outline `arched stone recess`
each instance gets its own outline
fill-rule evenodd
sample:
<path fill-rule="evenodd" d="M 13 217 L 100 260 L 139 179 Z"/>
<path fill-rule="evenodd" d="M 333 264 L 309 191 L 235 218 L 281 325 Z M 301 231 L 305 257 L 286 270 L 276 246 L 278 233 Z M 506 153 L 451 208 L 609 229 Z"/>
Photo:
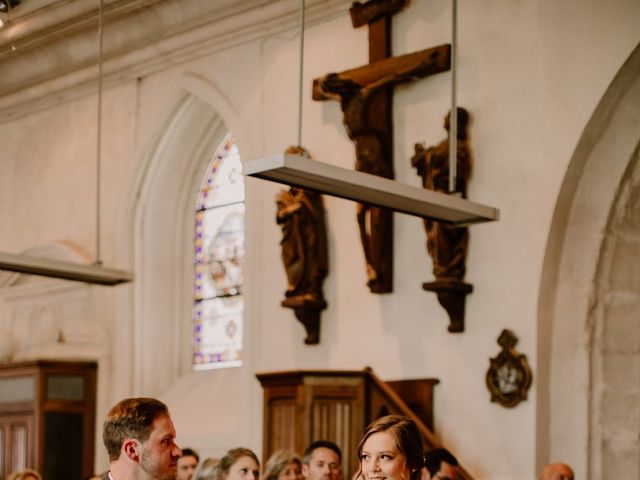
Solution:
<path fill-rule="evenodd" d="M 179 427 L 181 444 L 197 448 L 204 454 L 221 452 L 237 443 L 247 443 L 246 432 L 239 432 L 236 426 L 252 416 L 253 370 L 250 366 L 251 308 L 245 307 L 245 358 L 243 367 L 216 371 L 192 372 L 191 366 L 193 279 L 194 210 L 197 190 L 213 153 L 225 135 L 231 130 L 235 135 L 241 155 L 245 157 L 253 145 L 232 101 L 209 80 L 194 74 L 184 74 L 180 82 L 181 89 L 162 128 L 150 136 L 154 138 L 137 176 L 137 185 L 132 191 L 130 216 L 135 275 L 133 298 L 133 321 L 122 327 L 129 329 L 133 339 L 130 346 L 133 366 L 133 394 L 159 396 L 169 405 L 175 422 Z M 215 432 L 216 438 L 202 438 L 202 431 Z M 237 407 L 229 413 L 222 407 L 233 403 Z M 245 268 L 245 279 L 252 276 L 250 266 Z M 247 247 L 249 257 L 251 248 L 249 240 Z"/>
<path fill-rule="evenodd" d="M 134 251 L 136 279 L 134 286 L 134 317 L 133 328 L 134 390 L 140 394 L 157 395 L 168 388 L 186 369 L 186 327 L 192 313 L 192 269 L 193 213 L 199 173 L 203 172 L 212 152 L 227 132 L 227 127 L 217 112 L 193 94 L 183 93 L 173 109 L 168 120 L 158 136 L 158 140 L 145 164 L 135 212 L 134 229 Z"/>
<path fill-rule="evenodd" d="M 596 280 L 594 306 L 589 317 L 592 329 L 591 362 L 590 448 L 589 454 L 591 478 L 640 478 L 640 240 L 640 152 L 636 150 L 623 182 L 612 212 L 601 254 Z"/>
<path fill-rule="evenodd" d="M 633 161 L 638 162 L 636 153 L 640 138 L 640 44 L 632 53 L 613 80 L 593 114 L 582 135 L 569 165 L 557 202 L 549 235 L 541 280 L 538 314 L 537 415 L 537 440 L 536 463 L 538 471 L 548 461 L 563 461 L 572 464 L 577 478 L 600 479 L 599 473 L 591 470 L 590 459 L 592 432 L 591 418 L 594 387 L 591 357 L 594 347 L 593 319 L 598 303 L 599 267 L 602 255 L 606 254 L 605 242 L 615 205 Z"/>

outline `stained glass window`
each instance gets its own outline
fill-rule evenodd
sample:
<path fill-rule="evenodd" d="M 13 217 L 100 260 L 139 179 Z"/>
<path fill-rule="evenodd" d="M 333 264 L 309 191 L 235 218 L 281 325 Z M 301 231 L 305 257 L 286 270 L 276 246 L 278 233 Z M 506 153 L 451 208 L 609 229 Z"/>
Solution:
<path fill-rule="evenodd" d="M 208 167 L 198 194 L 196 209 L 195 246 L 194 346 L 193 365 L 194 370 L 201 370 L 242 365 L 244 299 L 242 294 L 243 278 L 242 264 L 244 256 L 244 184 L 239 152 L 233 137 L 230 133 L 224 139 L 215 153 Z"/>

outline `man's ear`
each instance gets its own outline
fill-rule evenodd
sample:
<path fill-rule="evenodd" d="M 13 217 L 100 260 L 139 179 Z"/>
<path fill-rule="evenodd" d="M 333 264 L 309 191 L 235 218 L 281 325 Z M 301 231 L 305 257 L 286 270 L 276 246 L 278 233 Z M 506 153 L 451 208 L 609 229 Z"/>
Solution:
<path fill-rule="evenodd" d="M 304 463 L 303 463 L 301 468 L 301 472 L 304 477 L 307 478 L 309 477 L 309 468 L 308 464 Z"/>
<path fill-rule="evenodd" d="M 134 439 L 126 439 L 123 444 L 122 448 L 122 452 L 124 452 L 125 456 L 131 460 L 139 463 L 140 458 L 139 451 L 139 443 Z"/>

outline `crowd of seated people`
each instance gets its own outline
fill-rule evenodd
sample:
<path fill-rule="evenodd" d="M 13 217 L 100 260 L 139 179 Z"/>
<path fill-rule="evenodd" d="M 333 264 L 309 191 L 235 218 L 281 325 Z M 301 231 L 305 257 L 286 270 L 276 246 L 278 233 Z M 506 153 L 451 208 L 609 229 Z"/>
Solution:
<path fill-rule="evenodd" d="M 197 452 L 190 448 L 181 449 L 175 442 L 176 432 L 166 405 L 158 400 L 150 398 L 129 398 L 118 403 L 109 412 L 104 422 L 103 437 L 110 461 L 109 471 L 92 478 L 99 480 L 343 480 L 342 467 L 342 452 L 336 443 L 326 440 L 313 441 L 304 451 L 302 457 L 291 451 L 277 451 L 266 461 L 262 475 L 258 457 L 251 449 L 239 447 L 231 449 L 221 458 L 200 458 Z M 431 449 L 426 454 L 422 435 L 414 420 L 398 415 L 387 415 L 372 422 L 364 432 L 355 452 L 358 459 L 358 469 L 351 480 L 458 480 L 464 477 L 456 458 L 444 448 Z M 549 464 L 543 468 L 539 480 L 573 480 L 574 476 L 570 466 L 563 464 Z M 7 480 L 43 480 L 39 473 L 32 469 L 10 474 Z"/>

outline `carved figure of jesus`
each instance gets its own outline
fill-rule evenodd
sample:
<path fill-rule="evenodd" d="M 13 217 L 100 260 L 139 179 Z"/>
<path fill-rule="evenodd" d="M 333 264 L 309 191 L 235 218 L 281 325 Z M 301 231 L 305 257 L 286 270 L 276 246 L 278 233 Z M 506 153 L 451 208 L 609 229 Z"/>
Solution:
<path fill-rule="evenodd" d="M 437 280 L 463 280 L 466 269 L 465 265 L 469 235 L 467 227 L 459 227 L 425 218 L 424 223 L 427 236 L 427 249 L 433 261 L 433 272 Z M 423 179 L 423 186 L 428 189 L 447 193 L 449 182 L 449 139 L 426 149 L 423 143 L 415 144 L 415 153 L 412 159 L 412 165 Z M 467 192 L 467 186 L 471 173 L 472 161 L 467 139 L 467 131 L 469 120 L 469 112 L 460 106 L 457 110 L 457 172 L 455 192 L 466 198 Z M 449 134 L 450 118 L 450 113 L 445 117 L 444 127 Z"/>
<path fill-rule="evenodd" d="M 356 151 L 356 170 L 388 178 L 393 178 L 391 152 L 385 151 L 385 144 L 381 132 L 372 127 L 370 123 L 369 109 L 372 98 L 379 92 L 399 84 L 423 77 L 433 72 L 436 53 L 402 69 L 397 70 L 385 75 L 374 77 L 370 82 L 361 84 L 337 73 L 331 73 L 320 79 L 318 83 L 322 93 L 331 98 L 339 100 L 344 115 L 343 120 L 349 138 L 354 142 Z M 381 293 L 390 291 L 382 279 L 390 278 L 392 272 L 382 271 L 385 266 L 392 264 L 384 259 L 391 257 L 392 229 L 390 228 L 392 211 L 364 204 L 357 204 L 357 219 L 367 267 L 368 285 L 372 292 Z"/>

